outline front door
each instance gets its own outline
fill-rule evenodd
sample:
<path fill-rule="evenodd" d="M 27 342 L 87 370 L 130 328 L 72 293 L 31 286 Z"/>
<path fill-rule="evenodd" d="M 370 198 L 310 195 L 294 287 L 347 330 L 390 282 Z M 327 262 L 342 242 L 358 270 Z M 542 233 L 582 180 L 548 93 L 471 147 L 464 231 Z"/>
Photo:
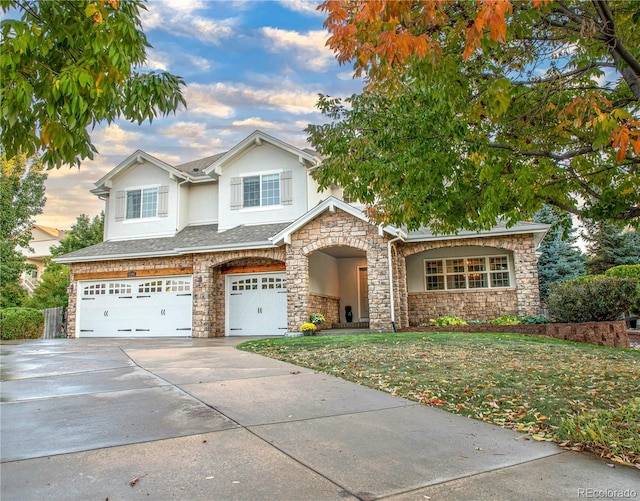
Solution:
<path fill-rule="evenodd" d="M 366 267 L 358 267 L 358 280 L 359 302 L 359 319 L 360 321 L 369 319 L 369 305 L 368 282 L 368 272 Z"/>
<path fill-rule="evenodd" d="M 286 273 L 263 273 L 261 274 L 242 274 L 226 275 L 226 335 L 236 336 L 241 335 L 255 336 L 284 334 L 287 330 L 286 293 Z"/>

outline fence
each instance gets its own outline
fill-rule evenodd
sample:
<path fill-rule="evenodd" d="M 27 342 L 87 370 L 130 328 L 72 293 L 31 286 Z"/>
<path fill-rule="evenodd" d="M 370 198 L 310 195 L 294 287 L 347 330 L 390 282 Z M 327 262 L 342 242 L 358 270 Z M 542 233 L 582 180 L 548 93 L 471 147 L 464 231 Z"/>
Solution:
<path fill-rule="evenodd" d="M 59 307 L 53 308 L 44 309 L 43 312 L 45 316 L 45 323 L 43 335 L 43 339 L 52 339 L 61 337 L 63 333 L 63 307 Z"/>

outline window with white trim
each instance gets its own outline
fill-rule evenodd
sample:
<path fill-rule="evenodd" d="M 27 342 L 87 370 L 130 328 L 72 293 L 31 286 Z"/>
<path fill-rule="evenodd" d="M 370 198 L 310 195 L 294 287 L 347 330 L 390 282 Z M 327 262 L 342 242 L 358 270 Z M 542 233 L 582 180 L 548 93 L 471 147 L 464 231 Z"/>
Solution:
<path fill-rule="evenodd" d="M 158 187 L 149 188 L 130 190 L 126 192 L 126 220 L 135 219 L 156 217 L 158 213 Z"/>
<path fill-rule="evenodd" d="M 267 174 L 243 177 L 243 208 L 280 205 L 280 173 Z"/>
<path fill-rule="evenodd" d="M 425 281 L 425 290 L 430 291 L 455 290 L 468 290 L 494 288 L 503 288 L 511 286 L 511 275 L 508 256 L 500 256 L 462 257 L 437 259 L 429 259 L 424 261 Z"/>

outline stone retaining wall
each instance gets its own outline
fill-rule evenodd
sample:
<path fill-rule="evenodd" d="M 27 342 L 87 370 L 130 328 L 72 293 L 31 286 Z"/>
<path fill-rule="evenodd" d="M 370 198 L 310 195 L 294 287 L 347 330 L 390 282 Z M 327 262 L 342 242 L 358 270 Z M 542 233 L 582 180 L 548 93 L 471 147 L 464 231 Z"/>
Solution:
<path fill-rule="evenodd" d="M 339 298 L 310 292 L 309 295 L 309 315 L 316 313 L 322 313 L 325 317 L 325 322 L 324 326 L 330 326 L 334 323 L 339 323 Z"/>
<path fill-rule="evenodd" d="M 630 347 L 629 339 L 624 321 L 608 322 L 568 323 L 559 323 L 528 325 L 523 324 L 515 325 L 493 325 L 487 324 L 459 326 L 432 326 L 412 327 L 403 331 L 430 332 L 434 331 L 447 332 L 501 332 L 552 337 L 558 339 L 604 346 L 626 348 Z"/>

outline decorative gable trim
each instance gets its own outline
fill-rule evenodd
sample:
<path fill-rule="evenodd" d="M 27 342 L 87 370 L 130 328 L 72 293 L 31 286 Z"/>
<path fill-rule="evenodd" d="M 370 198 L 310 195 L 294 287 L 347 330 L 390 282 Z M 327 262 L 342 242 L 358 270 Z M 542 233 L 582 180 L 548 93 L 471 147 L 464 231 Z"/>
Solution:
<path fill-rule="evenodd" d="M 326 211 L 333 212 L 339 209 L 361 220 L 373 225 L 369 219 L 362 211 L 334 197 L 329 197 L 299 218 L 270 239 L 275 245 L 290 244 L 292 234 Z M 398 232 L 391 226 L 384 227 L 380 226 L 379 230 L 381 234 L 386 233 L 393 236 L 397 236 Z"/>
<path fill-rule="evenodd" d="M 300 163 L 309 167 L 314 167 L 319 163 L 319 159 L 313 155 L 305 151 L 284 142 L 258 130 L 256 130 L 235 146 L 215 161 L 203 171 L 208 175 L 216 174 L 221 175 L 221 172 L 225 165 L 243 153 L 247 150 L 256 146 L 260 146 L 264 143 L 268 143 L 297 157 Z"/>

